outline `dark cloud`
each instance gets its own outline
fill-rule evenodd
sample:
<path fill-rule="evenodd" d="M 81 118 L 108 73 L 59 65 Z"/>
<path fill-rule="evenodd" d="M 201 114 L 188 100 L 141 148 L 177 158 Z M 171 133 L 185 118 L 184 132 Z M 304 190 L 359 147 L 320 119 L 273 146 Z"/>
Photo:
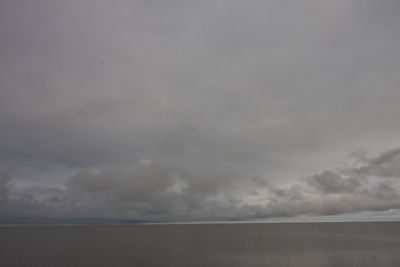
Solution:
<path fill-rule="evenodd" d="M 2 200 L 7 199 L 8 195 L 8 190 L 7 186 L 11 179 L 12 178 L 10 174 L 10 167 L 6 166 L 8 167 L 2 167 L 4 168 L 0 169 L 0 199 Z"/>
<path fill-rule="evenodd" d="M 222 173 L 192 168 L 185 169 L 157 164 L 148 159 L 144 159 L 137 164 L 130 166 L 110 166 L 94 169 L 82 169 L 69 176 L 62 187 L 57 187 L 29 185 L 24 188 L 12 181 L 21 166 L 10 168 L 9 165 L 2 168 L 1 193 L 3 200 L 1 211 L 2 217 L 67 218 L 83 219 L 88 218 L 153 220 L 188 219 L 247 219 L 305 215 L 332 215 L 368 211 L 380 211 L 400 208 L 400 182 L 399 177 L 378 176 L 374 173 L 355 173 L 353 168 L 343 168 L 338 171 L 327 170 L 320 173 L 292 181 L 284 185 L 273 185 L 258 177 L 247 179 L 231 173 Z M 359 169 L 369 169 L 391 152 L 391 150 L 364 163 Z M 385 165 L 379 167 L 384 171 Z"/>
<path fill-rule="evenodd" d="M 352 193 L 355 189 L 359 187 L 361 182 L 357 177 L 351 177 L 346 179 L 335 173 L 331 171 L 327 170 L 320 174 L 317 174 L 309 178 L 309 183 L 315 187 L 323 193 L 329 194 L 336 193 Z"/>
<path fill-rule="evenodd" d="M 365 175 L 369 176 L 386 177 L 396 178 L 400 177 L 400 149 L 393 149 L 379 155 L 378 157 L 369 159 L 364 157 L 362 159 L 367 165 L 357 168 L 352 168 L 347 171 L 356 175 L 361 175 L 361 176 Z"/>

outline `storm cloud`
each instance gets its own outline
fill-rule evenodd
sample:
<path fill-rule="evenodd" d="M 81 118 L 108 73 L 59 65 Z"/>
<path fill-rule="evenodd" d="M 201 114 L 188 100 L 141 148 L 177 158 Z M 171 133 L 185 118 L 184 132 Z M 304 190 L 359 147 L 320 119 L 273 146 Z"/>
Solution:
<path fill-rule="evenodd" d="M 399 149 L 400 56 L 398 50 L 400 43 L 400 4 L 393 0 L 378 1 L 345 0 L 333 1 L 241 1 L 209 0 L 205 1 L 59 0 L 3 0 L 0 4 L 0 218 L 108 218 L 147 220 L 178 219 L 241 219 L 312 214 L 320 215 L 398 209 L 400 168 Z"/>

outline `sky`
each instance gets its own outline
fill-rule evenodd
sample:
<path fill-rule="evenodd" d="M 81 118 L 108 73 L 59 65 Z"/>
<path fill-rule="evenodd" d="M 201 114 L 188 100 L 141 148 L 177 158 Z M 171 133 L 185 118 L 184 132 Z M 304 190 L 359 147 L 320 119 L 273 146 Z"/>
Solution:
<path fill-rule="evenodd" d="M 189 220 L 252 219 L 282 217 L 369 214 L 400 215 L 400 88 L 400 2 L 395 0 L 266 0 L 203 0 L 1 0 L 0 9 L 0 219 L 38 219 Z"/>

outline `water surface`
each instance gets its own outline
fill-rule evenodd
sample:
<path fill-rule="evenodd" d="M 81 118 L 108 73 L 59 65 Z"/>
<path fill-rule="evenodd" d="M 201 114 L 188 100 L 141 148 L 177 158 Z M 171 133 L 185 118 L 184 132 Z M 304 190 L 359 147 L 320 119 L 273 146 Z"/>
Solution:
<path fill-rule="evenodd" d="M 154 266 L 230 266 L 308 266 L 400 266 L 400 222 L 359 222 L 357 223 L 311 223 L 203 224 L 104 226 L 5 227 L 0 227 L 0 266 L 40 266 L 44 267 L 67 266 Z"/>

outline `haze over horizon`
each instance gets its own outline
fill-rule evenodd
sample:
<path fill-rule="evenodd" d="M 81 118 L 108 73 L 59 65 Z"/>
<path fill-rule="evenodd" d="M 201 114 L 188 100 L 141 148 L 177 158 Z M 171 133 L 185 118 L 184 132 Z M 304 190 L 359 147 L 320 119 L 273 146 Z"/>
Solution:
<path fill-rule="evenodd" d="M 232 219 L 249 220 L 259 218 L 361 214 L 400 217 L 400 53 L 400 2 L 393 0 L 306 0 L 302 1 L 176 0 L 167 1 L 157 0 L 2 0 L 0 7 L 0 219 L 87 219 L 91 218 L 141 220 L 203 220 Z"/>

